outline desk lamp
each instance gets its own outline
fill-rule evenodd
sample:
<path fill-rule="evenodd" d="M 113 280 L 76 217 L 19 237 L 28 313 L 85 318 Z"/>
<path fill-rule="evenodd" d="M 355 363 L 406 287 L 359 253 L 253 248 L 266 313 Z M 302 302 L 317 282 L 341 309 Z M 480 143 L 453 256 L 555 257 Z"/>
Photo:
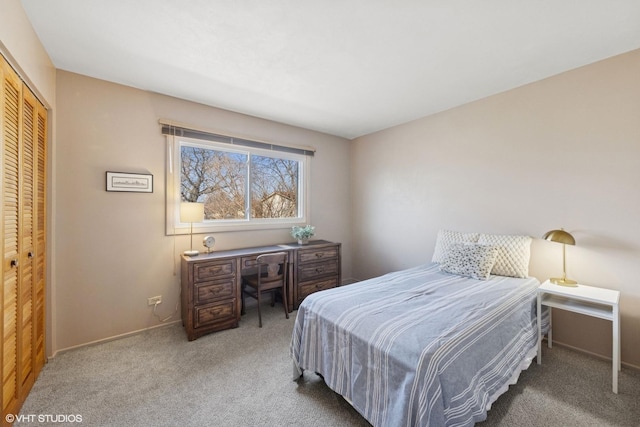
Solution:
<path fill-rule="evenodd" d="M 199 251 L 193 249 L 193 223 L 200 223 L 204 221 L 204 203 L 182 202 L 180 206 L 180 221 L 190 223 L 190 227 L 191 243 L 190 250 L 185 251 L 184 254 L 188 256 L 194 256 L 199 254 Z"/>
<path fill-rule="evenodd" d="M 562 229 L 556 230 L 552 230 L 543 235 L 543 239 L 553 242 L 559 243 L 563 244 L 562 245 L 563 274 L 561 278 L 552 278 L 549 280 L 553 283 L 558 285 L 574 287 L 577 286 L 577 282 L 566 277 L 565 248 L 567 244 L 571 245 L 575 245 L 575 240 L 572 235 L 561 228 Z"/>

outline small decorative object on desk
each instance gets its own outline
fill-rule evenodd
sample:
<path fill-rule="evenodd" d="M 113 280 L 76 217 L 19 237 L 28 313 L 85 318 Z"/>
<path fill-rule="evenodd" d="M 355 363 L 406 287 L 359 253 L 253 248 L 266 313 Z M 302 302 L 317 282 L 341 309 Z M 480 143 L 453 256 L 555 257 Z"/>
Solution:
<path fill-rule="evenodd" d="M 291 230 L 291 236 L 298 240 L 299 245 L 305 245 L 309 243 L 309 238 L 315 235 L 315 227 L 311 225 L 307 225 L 303 227 L 297 226 L 293 226 Z"/>
<path fill-rule="evenodd" d="M 210 253 L 213 248 L 215 244 L 215 238 L 212 236 L 205 236 L 203 239 L 203 246 L 204 246 L 207 248 L 205 252 Z"/>

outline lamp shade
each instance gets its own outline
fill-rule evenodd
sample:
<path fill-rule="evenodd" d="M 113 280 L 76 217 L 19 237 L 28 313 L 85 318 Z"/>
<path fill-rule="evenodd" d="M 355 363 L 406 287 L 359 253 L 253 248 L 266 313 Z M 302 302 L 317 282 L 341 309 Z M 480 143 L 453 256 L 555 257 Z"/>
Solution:
<path fill-rule="evenodd" d="M 204 203 L 184 202 L 180 204 L 180 221 L 184 223 L 199 223 L 204 221 Z"/>
<path fill-rule="evenodd" d="M 569 233 L 562 229 L 557 230 L 552 230 L 544 234 L 543 239 L 554 242 L 571 245 L 575 245 L 575 240 L 573 236 Z"/>

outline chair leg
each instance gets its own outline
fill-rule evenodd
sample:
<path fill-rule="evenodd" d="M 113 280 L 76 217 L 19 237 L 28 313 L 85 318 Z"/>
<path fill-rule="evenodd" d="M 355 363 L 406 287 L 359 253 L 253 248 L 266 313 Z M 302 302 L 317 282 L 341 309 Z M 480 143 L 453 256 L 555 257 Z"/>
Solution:
<path fill-rule="evenodd" d="M 257 294 L 258 307 L 259 319 L 259 325 L 260 329 L 262 327 L 261 310 L 261 292 L 259 288 L 256 292 Z"/>
<path fill-rule="evenodd" d="M 288 309 L 288 305 L 286 291 L 286 284 L 285 284 L 282 289 L 282 298 L 285 312 L 286 318 L 287 319 L 289 319 Z"/>
<path fill-rule="evenodd" d="M 245 285 L 243 282 L 241 285 L 241 315 L 245 315 Z"/>

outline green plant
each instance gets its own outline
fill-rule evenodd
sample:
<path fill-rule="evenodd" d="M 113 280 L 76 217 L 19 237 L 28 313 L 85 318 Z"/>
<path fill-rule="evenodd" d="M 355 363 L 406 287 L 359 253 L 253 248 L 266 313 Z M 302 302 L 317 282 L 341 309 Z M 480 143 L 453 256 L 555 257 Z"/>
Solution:
<path fill-rule="evenodd" d="M 306 225 L 303 227 L 297 226 L 293 226 L 290 233 L 293 238 L 300 240 L 307 239 L 315 235 L 315 227 L 311 225 Z"/>

